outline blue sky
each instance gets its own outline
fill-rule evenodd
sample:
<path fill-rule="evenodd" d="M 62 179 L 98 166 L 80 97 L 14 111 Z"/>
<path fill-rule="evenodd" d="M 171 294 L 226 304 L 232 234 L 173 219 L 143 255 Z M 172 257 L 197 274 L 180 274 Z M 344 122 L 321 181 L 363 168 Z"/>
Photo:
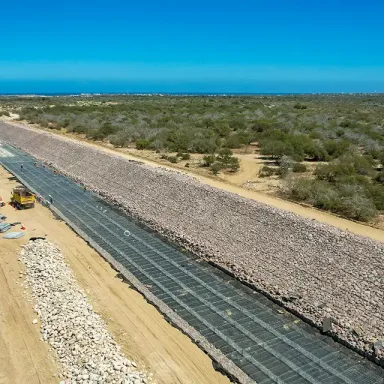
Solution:
<path fill-rule="evenodd" d="M 26 1 L 4 2 L 1 7 L 0 62 L 0 93 L 13 92 L 178 92 L 384 92 L 384 1 L 375 0 L 357 1 L 335 0 L 311 1 L 286 0 L 262 1 L 256 0 L 224 1 L 211 0 L 179 1 L 170 0 L 118 1 Z"/>

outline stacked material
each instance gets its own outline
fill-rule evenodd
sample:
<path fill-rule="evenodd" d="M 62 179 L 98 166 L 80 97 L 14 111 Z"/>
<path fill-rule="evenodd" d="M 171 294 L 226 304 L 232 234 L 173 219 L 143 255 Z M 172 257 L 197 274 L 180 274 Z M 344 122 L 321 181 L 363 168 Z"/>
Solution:
<path fill-rule="evenodd" d="M 0 140 L 5 140 L 49 164 L 104 196 L 110 201 L 146 223 L 152 228 L 202 257 L 230 271 L 239 279 L 251 284 L 315 324 L 320 326 L 324 318 L 334 318 L 332 332 L 351 346 L 379 358 L 384 357 L 384 348 L 374 348 L 375 342 L 384 338 L 384 243 L 374 241 L 253 201 L 202 184 L 191 178 L 176 172 L 151 167 L 103 152 L 85 144 L 51 134 L 26 128 L 0 124 Z"/>
<path fill-rule="evenodd" d="M 35 302 L 35 310 L 40 317 L 42 337 L 51 346 L 63 368 L 63 375 L 73 383 L 90 383 L 141 384 L 149 382 L 147 376 L 143 373 L 136 370 L 136 364 L 124 357 L 119 347 L 114 341 L 109 333 L 105 324 L 100 316 L 94 312 L 88 301 L 85 293 L 80 289 L 69 268 L 65 263 L 62 253 L 52 244 L 44 240 L 31 241 L 23 248 L 20 258 L 26 267 L 26 275 L 27 285 L 31 288 L 32 296 Z M 32 322 L 38 324 L 37 318 Z"/>

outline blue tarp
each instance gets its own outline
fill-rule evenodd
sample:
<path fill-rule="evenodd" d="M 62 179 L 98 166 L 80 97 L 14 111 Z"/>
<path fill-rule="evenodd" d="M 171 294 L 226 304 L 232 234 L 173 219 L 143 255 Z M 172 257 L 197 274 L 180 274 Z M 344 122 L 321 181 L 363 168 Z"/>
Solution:
<path fill-rule="evenodd" d="M 7 223 L 0 223 L 0 232 L 3 233 L 7 231 L 11 228 L 11 225 Z"/>
<path fill-rule="evenodd" d="M 24 234 L 24 232 L 11 232 L 3 236 L 4 239 L 16 239 L 22 237 Z"/>

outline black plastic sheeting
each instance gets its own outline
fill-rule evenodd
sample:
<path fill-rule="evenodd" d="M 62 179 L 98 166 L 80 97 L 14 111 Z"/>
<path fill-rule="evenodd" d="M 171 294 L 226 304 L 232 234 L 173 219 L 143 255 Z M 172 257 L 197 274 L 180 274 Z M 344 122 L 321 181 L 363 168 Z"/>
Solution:
<path fill-rule="evenodd" d="M 0 157 L 0 161 L 15 175 L 23 179 L 39 194 L 47 200 L 52 196 L 54 206 L 65 216 L 126 268 L 143 284 L 150 287 L 151 292 L 165 303 L 193 327 L 251 378 L 259 384 L 279 383 L 296 384 L 302 383 L 325 384 L 345 383 L 350 384 L 383 384 L 384 370 L 334 341 L 285 311 L 262 295 L 249 289 L 205 262 L 200 261 L 162 239 L 92 193 L 84 190 L 73 181 L 46 168 L 34 166 L 35 159 L 7 145 L 6 150 L 13 153 L 15 157 Z"/>

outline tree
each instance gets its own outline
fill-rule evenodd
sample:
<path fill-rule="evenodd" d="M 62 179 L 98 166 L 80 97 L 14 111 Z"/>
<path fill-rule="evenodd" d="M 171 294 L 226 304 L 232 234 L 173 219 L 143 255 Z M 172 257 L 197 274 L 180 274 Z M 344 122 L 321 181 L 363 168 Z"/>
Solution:
<path fill-rule="evenodd" d="M 239 170 L 240 166 L 239 159 L 235 157 L 231 157 L 229 167 L 232 172 L 237 172 Z"/>
<path fill-rule="evenodd" d="M 214 162 L 210 167 L 213 174 L 216 175 L 221 171 L 222 167 L 222 165 L 220 163 L 216 162 Z"/>
<path fill-rule="evenodd" d="M 224 166 L 228 166 L 231 164 L 232 158 L 233 153 L 231 149 L 227 148 L 223 148 L 218 152 L 217 161 L 220 163 Z"/>
<path fill-rule="evenodd" d="M 214 155 L 207 155 L 203 157 L 203 166 L 207 166 L 208 167 L 212 165 L 215 161 L 216 160 L 216 156 Z"/>
<path fill-rule="evenodd" d="M 294 154 L 294 149 L 292 144 L 281 141 L 273 140 L 266 140 L 261 143 L 261 154 L 270 156 L 273 158 L 278 159 L 285 155 L 288 156 L 293 156 Z"/>

